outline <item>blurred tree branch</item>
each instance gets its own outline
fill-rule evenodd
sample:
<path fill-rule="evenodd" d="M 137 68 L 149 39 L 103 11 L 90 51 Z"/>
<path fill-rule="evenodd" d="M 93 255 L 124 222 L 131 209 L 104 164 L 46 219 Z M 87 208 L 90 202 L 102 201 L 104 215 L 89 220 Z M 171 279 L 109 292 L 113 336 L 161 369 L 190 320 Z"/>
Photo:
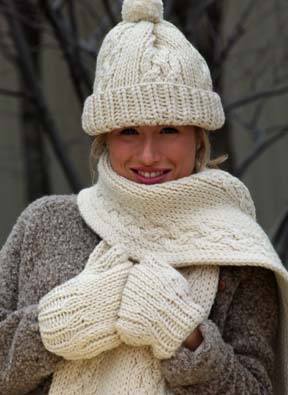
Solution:
<path fill-rule="evenodd" d="M 24 30 L 19 21 L 15 16 L 17 13 L 16 3 L 12 0 L 2 0 L 6 6 L 5 14 L 10 30 L 11 36 L 19 57 L 21 60 L 19 71 L 21 77 L 30 90 L 34 106 L 37 108 L 37 114 L 35 111 L 35 116 L 39 116 L 39 120 L 43 126 L 43 130 L 47 135 L 63 168 L 63 170 L 74 192 L 80 190 L 81 186 L 75 171 L 70 162 L 65 151 L 64 146 L 59 136 L 59 134 L 53 118 L 48 109 L 47 104 L 36 75 L 32 57 L 26 37 Z"/>
<path fill-rule="evenodd" d="M 0 95 L 13 97 L 18 99 L 21 98 L 25 98 L 31 100 L 31 96 L 30 95 L 25 93 L 26 92 L 19 91 L 15 91 L 7 89 L 4 89 L 0 88 Z"/>
<path fill-rule="evenodd" d="M 276 224 L 276 228 L 271 238 L 272 242 L 276 249 L 279 255 L 281 260 L 285 263 L 287 268 L 288 268 L 288 247 L 287 249 L 288 241 L 288 208 L 286 208 L 278 224 Z"/>
<path fill-rule="evenodd" d="M 48 20 L 53 28 L 56 38 L 59 43 L 65 58 L 70 74 L 80 105 L 82 106 L 86 97 L 87 97 L 90 92 L 92 85 L 92 81 L 82 61 L 78 45 L 78 38 L 76 21 L 75 17 L 74 2 L 73 0 L 68 0 L 69 7 L 70 21 L 64 17 L 61 6 L 53 7 L 52 8 L 49 0 L 40 0 L 40 3 Z"/>
<path fill-rule="evenodd" d="M 288 125 L 278 126 L 279 127 L 267 128 L 265 132 L 263 130 L 262 136 L 266 134 L 267 131 L 271 133 L 271 129 L 273 132 L 272 137 L 270 134 L 260 142 L 256 143 L 256 145 L 253 150 L 243 161 L 234 171 L 234 175 L 241 178 L 250 165 L 264 153 L 268 149 L 275 143 L 288 134 Z"/>
<path fill-rule="evenodd" d="M 236 101 L 229 104 L 225 105 L 225 111 L 227 115 L 230 111 L 234 110 L 239 107 L 243 107 L 244 106 L 260 100 L 262 101 L 269 98 L 277 96 L 278 97 L 282 95 L 284 95 L 288 93 L 288 85 L 282 87 L 273 89 L 273 88 L 257 92 L 249 95 L 245 95 L 245 97 L 236 100 Z"/>

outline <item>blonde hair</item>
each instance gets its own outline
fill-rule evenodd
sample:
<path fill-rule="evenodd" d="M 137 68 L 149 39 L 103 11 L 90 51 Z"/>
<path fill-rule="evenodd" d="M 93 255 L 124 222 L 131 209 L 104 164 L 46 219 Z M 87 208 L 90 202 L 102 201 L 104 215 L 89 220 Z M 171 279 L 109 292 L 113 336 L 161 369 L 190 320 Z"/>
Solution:
<path fill-rule="evenodd" d="M 196 148 L 195 165 L 194 173 L 198 173 L 206 168 L 212 168 L 217 169 L 224 162 L 228 159 L 228 155 L 224 154 L 214 159 L 211 159 L 211 144 L 209 138 L 209 132 L 201 128 L 196 127 L 196 130 L 198 134 L 198 143 Z M 95 137 L 93 141 L 92 141 L 89 160 L 92 183 L 95 183 L 97 176 L 97 170 L 96 170 L 98 161 L 102 153 L 107 150 L 106 143 L 106 139 L 105 132 Z"/>

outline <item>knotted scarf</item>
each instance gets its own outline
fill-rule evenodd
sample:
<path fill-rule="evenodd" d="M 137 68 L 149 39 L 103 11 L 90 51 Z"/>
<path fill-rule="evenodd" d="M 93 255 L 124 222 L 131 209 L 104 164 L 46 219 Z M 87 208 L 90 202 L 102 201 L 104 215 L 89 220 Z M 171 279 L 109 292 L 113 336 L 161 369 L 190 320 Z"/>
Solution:
<path fill-rule="evenodd" d="M 39 304 L 39 321 L 42 340 L 47 349 L 66 358 L 57 365 L 49 395 L 88 394 L 110 395 L 135 393 L 140 394 L 171 394 L 160 371 L 159 360 L 172 357 L 184 340 L 209 314 L 216 295 L 220 265 L 258 266 L 274 270 L 280 290 L 281 316 L 277 361 L 277 383 L 275 389 L 279 395 L 287 392 L 287 353 L 288 275 L 271 244 L 268 237 L 256 221 L 255 210 L 249 191 L 241 181 L 224 171 L 217 169 L 206 169 L 199 173 L 173 181 L 151 185 L 138 184 L 118 175 L 111 166 L 106 152 L 99 159 L 98 170 L 99 176 L 96 184 L 79 192 L 77 200 L 80 213 L 84 221 L 103 239 L 92 252 L 84 269 L 79 275 L 55 288 L 42 298 Z"/>

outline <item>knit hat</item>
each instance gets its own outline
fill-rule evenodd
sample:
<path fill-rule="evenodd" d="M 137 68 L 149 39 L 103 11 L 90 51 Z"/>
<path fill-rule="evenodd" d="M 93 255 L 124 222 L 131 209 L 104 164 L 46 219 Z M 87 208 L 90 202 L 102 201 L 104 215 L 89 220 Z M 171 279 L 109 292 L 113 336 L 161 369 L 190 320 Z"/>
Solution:
<path fill-rule="evenodd" d="M 223 125 L 225 118 L 220 98 L 213 90 L 210 72 L 206 62 L 200 54 L 174 25 L 163 19 L 163 0 L 124 0 L 122 10 L 123 21 L 117 24 L 107 35 L 104 40 L 98 55 L 93 93 L 86 99 L 82 116 L 82 125 L 87 134 L 94 136 L 122 127 L 142 125 L 192 125 L 201 127 L 207 130 L 214 130 L 219 128 Z"/>

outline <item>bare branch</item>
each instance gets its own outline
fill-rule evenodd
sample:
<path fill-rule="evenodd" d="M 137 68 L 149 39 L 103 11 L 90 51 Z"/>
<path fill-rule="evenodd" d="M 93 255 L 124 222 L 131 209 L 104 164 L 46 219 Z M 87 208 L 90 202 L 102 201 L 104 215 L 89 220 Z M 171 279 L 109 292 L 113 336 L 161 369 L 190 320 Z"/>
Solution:
<path fill-rule="evenodd" d="M 79 44 L 70 37 L 75 38 L 75 33 L 72 32 L 71 25 L 63 15 L 61 9 L 56 11 L 50 7 L 49 0 L 41 0 L 41 4 L 49 21 L 54 29 L 54 33 L 60 45 L 67 63 L 77 96 L 81 106 L 81 108 L 85 99 L 91 91 L 92 81 L 83 63 L 77 47 Z"/>
<path fill-rule="evenodd" d="M 112 26 L 116 25 L 117 21 L 112 11 L 110 4 L 108 0 L 102 0 L 102 2 L 104 6 L 106 12 L 109 17 L 110 21 Z"/>
<path fill-rule="evenodd" d="M 216 64 L 221 64 L 226 60 L 228 56 L 231 51 L 239 41 L 242 37 L 245 34 L 246 30 L 244 26 L 245 22 L 250 15 L 254 7 L 258 5 L 256 0 L 251 0 L 250 1 L 241 14 L 239 20 L 233 29 L 233 31 L 230 37 L 229 36 L 226 42 L 226 46 L 219 51 L 219 54 L 216 60 Z"/>
<path fill-rule="evenodd" d="M 256 144 L 256 146 L 250 154 L 243 161 L 234 172 L 235 176 L 241 178 L 251 164 L 262 155 L 265 151 L 282 138 L 286 136 L 288 131 L 288 125 L 284 125 L 284 126 L 277 127 L 273 127 L 274 130 L 277 129 L 279 130 L 272 135 L 273 136 L 268 136 L 260 143 Z M 271 130 L 271 128 L 267 128 L 267 130 Z"/>
<path fill-rule="evenodd" d="M 54 6 L 52 6 L 55 11 L 61 10 L 67 0 L 54 0 L 53 5 Z"/>
<path fill-rule="evenodd" d="M 0 95 L 13 97 L 18 99 L 21 98 L 32 99 L 32 97 L 28 94 L 25 93 L 21 91 L 14 91 L 2 88 L 0 88 Z"/>
<path fill-rule="evenodd" d="M 21 67 L 20 71 L 25 81 L 31 88 L 31 94 L 33 101 L 38 113 L 40 122 L 42 122 L 44 130 L 46 133 L 59 160 L 65 174 L 74 192 L 81 190 L 81 185 L 71 162 L 70 162 L 66 153 L 58 131 L 53 119 L 48 109 L 48 107 L 38 81 L 35 77 L 33 64 L 29 50 L 22 27 L 18 19 L 14 17 L 15 13 L 15 6 L 13 1 L 9 0 L 3 0 L 9 12 L 6 13 L 8 23 L 10 27 L 11 36 L 21 59 Z"/>
<path fill-rule="evenodd" d="M 282 215 L 278 224 L 274 225 L 275 230 L 273 232 L 271 238 L 273 244 L 282 261 L 285 265 L 287 268 L 288 262 L 288 252 L 287 248 L 288 238 L 288 208 L 286 208 Z"/>
<path fill-rule="evenodd" d="M 288 93 L 288 86 L 283 86 L 285 87 L 266 90 L 260 91 L 250 95 L 248 95 L 233 102 L 224 106 L 226 114 L 238 108 L 260 100 L 264 100 L 272 97 L 284 95 Z"/>

